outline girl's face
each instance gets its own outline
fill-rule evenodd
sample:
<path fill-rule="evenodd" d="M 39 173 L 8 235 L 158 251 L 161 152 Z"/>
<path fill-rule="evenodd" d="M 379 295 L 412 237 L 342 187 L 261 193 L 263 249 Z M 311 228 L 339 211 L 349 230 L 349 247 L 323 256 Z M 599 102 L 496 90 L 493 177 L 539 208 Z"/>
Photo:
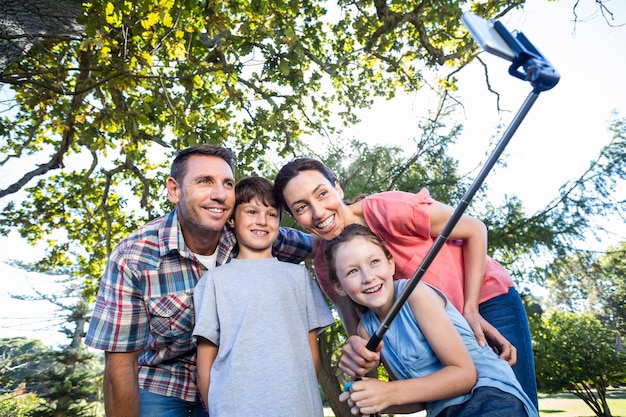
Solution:
<path fill-rule="evenodd" d="M 393 275 L 395 271 L 395 264 L 392 258 L 388 259 L 380 246 L 362 237 L 356 237 L 337 246 L 335 254 L 335 264 L 338 282 L 334 282 L 334 289 L 341 295 L 347 295 L 355 302 L 372 310 L 380 317 L 384 317 L 392 306 L 395 292 L 393 282 Z"/>
<path fill-rule="evenodd" d="M 302 171 L 288 182 L 283 191 L 283 197 L 297 223 L 308 231 L 325 239 L 329 240 L 340 234 L 345 225 L 345 206 L 342 201 L 344 194 L 338 183 L 331 184 L 327 178 L 318 171 L 314 170 Z"/>

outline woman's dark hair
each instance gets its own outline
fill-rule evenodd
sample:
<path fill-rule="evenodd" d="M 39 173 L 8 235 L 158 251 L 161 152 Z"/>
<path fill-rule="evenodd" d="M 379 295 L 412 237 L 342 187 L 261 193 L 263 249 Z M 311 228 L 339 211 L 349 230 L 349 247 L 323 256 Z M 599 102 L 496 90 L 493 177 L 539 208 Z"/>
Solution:
<path fill-rule="evenodd" d="M 202 144 L 199 145 L 183 149 L 178 152 L 172 164 L 170 176 L 179 182 L 182 182 L 187 170 L 187 162 L 191 156 L 195 155 L 208 156 L 215 156 L 224 160 L 230 167 L 234 175 L 236 160 L 234 154 L 228 149 L 221 146 L 209 144 Z"/>
<path fill-rule="evenodd" d="M 276 200 L 274 194 L 274 188 L 271 181 L 263 177 L 254 176 L 244 178 L 237 182 L 235 189 L 236 207 L 240 204 L 247 203 L 256 198 L 263 204 L 266 206 L 275 208 L 278 210 L 279 220 L 280 221 L 282 209 Z"/>
<path fill-rule="evenodd" d="M 329 281 L 334 284 L 339 284 L 339 280 L 337 276 L 336 261 L 336 254 L 339 246 L 356 238 L 362 238 L 381 248 L 387 259 L 392 259 L 392 255 L 385 246 L 383 242 L 367 227 L 357 223 L 353 223 L 346 226 L 338 236 L 329 241 L 327 241 L 324 250 L 324 254 L 327 266 L 329 278 Z"/>
<path fill-rule="evenodd" d="M 275 199 L 288 213 L 292 214 L 290 209 L 287 205 L 283 194 L 286 187 L 290 180 L 296 177 L 301 171 L 318 171 L 327 179 L 332 186 L 334 186 L 336 181 L 338 182 L 336 175 L 322 162 L 312 158 L 302 157 L 303 158 L 298 158 L 288 163 L 281 168 L 274 180 Z"/>

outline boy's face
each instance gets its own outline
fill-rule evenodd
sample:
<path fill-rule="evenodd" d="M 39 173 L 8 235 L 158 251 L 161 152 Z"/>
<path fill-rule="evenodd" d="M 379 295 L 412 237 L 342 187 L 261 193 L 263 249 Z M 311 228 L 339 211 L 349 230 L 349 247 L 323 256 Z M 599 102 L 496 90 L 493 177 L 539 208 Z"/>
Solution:
<path fill-rule="evenodd" d="M 239 258 L 270 257 L 272 244 L 277 237 L 279 228 L 279 213 L 278 209 L 264 205 L 257 198 L 253 198 L 251 201 L 239 204 L 235 209 L 233 219 L 229 220 L 229 224 L 233 227 L 239 246 Z"/>

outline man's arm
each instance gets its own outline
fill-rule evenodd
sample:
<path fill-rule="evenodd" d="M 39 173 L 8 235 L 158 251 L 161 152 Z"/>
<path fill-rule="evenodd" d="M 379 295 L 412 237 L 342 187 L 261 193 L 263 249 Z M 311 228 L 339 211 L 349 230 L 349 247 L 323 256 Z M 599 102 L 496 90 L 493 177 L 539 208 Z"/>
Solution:
<path fill-rule="evenodd" d="M 140 398 L 138 380 L 138 359 L 141 349 L 133 352 L 105 352 L 105 365 L 103 389 L 104 390 L 105 410 L 107 417 L 115 417 L 119 416 L 130 417 L 138 417 L 140 414 Z"/>
<path fill-rule="evenodd" d="M 273 256 L 284 262 L 299 263 L 306 259 L 310 259 L 313 253 L 313 241 L 311 235 L 305 233 L 295 229 L 286 227 L 280 227 L 278 236 L 274 242 L 272 249 Z"/>

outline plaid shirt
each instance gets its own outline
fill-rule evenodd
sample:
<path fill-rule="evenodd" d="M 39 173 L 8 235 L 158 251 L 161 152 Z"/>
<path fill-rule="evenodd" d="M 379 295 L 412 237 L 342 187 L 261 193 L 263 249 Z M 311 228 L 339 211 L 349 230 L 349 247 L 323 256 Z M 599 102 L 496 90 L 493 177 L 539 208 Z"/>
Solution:
<path fill-rule="evenodd" d="M 139 386 L 144 390 L 161 395 L 172 396 L 191 402 L 196 402 L 195 372 L 196 368 L 196 350 L 192 340 L 192 332 L 194 327 L 193 290 L 206 269 L 187 248 L 174 211 L 143 226 L 123 240 L 111 254 L 99 291 L 85 342 L 89 347 L 112 352 L 129 352 L 142 349 L 139 359 Z M 290 228 L 281 228 L 273 249 L 275 256 L 284 261 L 299 263 L 311 253 L 312 245 L 310 236 Z M 224 228 L 217 249 L 217 265 L 222 265 L 232 258 L 236 242 L 232 230 Z"/>

